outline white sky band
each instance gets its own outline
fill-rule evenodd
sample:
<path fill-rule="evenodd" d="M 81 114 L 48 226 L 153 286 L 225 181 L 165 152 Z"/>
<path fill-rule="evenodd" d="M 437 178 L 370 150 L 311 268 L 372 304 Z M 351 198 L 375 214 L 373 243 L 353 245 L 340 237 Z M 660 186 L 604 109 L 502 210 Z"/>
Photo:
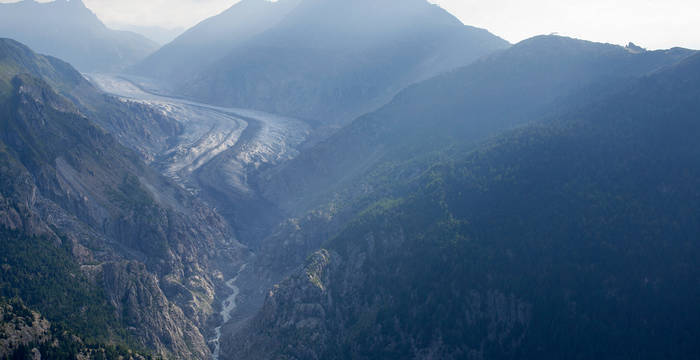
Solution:
<path fill-rule="evenodd" d="M 700 23 L 697 19 L 700 12 L 700 1 L 694 0 L 513 0 L 431 0 L 457 16 L 466 24 L 485 28 L 513 43 L 535 35 L 555 33 L 593 41 L 625 44 L 631 41 L 651 49 L 668 48 L 676 46 L 700 49 Z M 189 27 L 232 6 L 238 0 L 84 0 L 85 4 L 97 14 L 108 26 L 119 28 L 131 25 L 152 26 L 167 28 Z M 3 4 L 17 0 L 0 0 Z"/>

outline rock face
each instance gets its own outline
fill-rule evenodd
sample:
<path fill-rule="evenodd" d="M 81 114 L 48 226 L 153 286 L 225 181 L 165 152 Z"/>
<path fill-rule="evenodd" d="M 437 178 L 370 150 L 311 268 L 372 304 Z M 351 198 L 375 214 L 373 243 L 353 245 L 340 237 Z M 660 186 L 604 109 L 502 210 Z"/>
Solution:
<path fill-rule="evenodd" d="M 37 313 L 28 309 L 22 304 L 16 301 L 12 303 L 8 302 L 6 303 L 0 299 L 0 358 L 5 358 L 13 354 L 18 348 L 32 344 L 43 344 L 50 340 L 50 324 Z"/>
<path fill-rule="evenodd" d="M 28 359 L 39 360 L 43 358 L 47 359 L 70 358 L 81 360 L 105 359 L 146 360 L 148 355 L 124 348 L 101 344 L 87 344 L 80 338 L 60 327 L 53 325 L 37 312 L 27 308 L 19 299 L 7 300 L 0 297 L 0 357 L 10 359 Z"/>
<path fill-rule="evenodd" d="M 244 252 L 221 217 L 187 192 L 145 165 L 138 154 L 121 146 L 115 139 L 96 126 L 88 116 L 100 116 L 100 111 L 82 112 L 84 103 L 74 102 L 56 92 L 46 79 L 59 85 L 60 89 L 70 88 L 59 75 L 64 74 L 58 67 L 43 68 L 55 61 L 35 55 L 17 43 L 1 40 L 0 80 L 10 79 L 7 92 L 0 92 L 2 119 L 0 126 L 0 168 L 2 183 L 0 201 L 0 225 L 30 236 L 50 238 L 56 246 L 69 248 L 75 263 L 82 266 L 82 273 L 102 289 L 113 307 L 115 320 L 127 326 L 128 332 L 140 345 L 168 358 L 207 359 L 211 354 L 200 330 L 214 312 L 218 277 L 234 274 Z M 126 113 L 132 111 L 113 102 L 110 106 Z M 45 73 L 34 71 L 38 66 L 26 66 L 36 64 L 37 58 Z"/>
<path fill-rule="evenodd" d="M 295 358 L 318 359 L 332 343 L 332 330 L 337 330 L 342 324 L 333 325 L 330 320 L 337 309 L 333 308 L 333 297 L 325 291 L 330 284 L 330 266 L 339 267 L 334 263 L 340 259 L 327 251 L 323 250 L 312 255 L 306 268 L 298 272 L 270 291 L 268 298 L 262 309 L 240 333 L 240 338 L 228 343 L 224 343 L 223 353 L 228 355 L 221 357 L 225 359 L 266 359 L 278 357 L 282 354 L 287 357 Z M 286 349 L 293 349 L 291 353 L 286 353 Z M 291 333 L 299 336 L 292 337 Z"/>
<path fill-rule="evenodd" d="M 103 264 L 100 269 L 105 288 L 117 312 L 122 315 L 122 319 L 130 332 L 161 354 L 171 353 L 198 359 L 207 359 L 210 355 L 203 336 L 198 327 L 203 327 L 213 302 L 213 291 L 210 291 L 210 298 L 196 299 L 194 293 L 180 283 L 163 286 L 179 286 L 179 294 L 171 294 L 170 298 L 174 300 L 179 296 L 187 296 L 191 298 L 178 301 L 170 301 L 161 288 L 158 277 L 148 271 L 145 265 L 137 262 L 124 261 Z M 185 316 L 185 310 L 189 312 L 189 316 Z"/>
<path fill-rule="evenodd" d="M 427 343 L 422 334 L 413 332 L 398 320 L 389 328 L 377 319 L 390 304 L 406 301 L 382 288 L 371 294 L 364 293 L 365 283 L 384 276 L 373 272 L 366 272 L 364 265 L 372 255 L 362 251 L 345 258 L 327 250 L 321 250 L 310 256 L 304 268 L 295 273 L 271 290 L 262 309 L 224 348 L 227 359 L 266 359 L 275 358 L 296 359 L 367 358 L 366 353 L 382 353 L 384 359 L 388 356 L 405 356 L 418 359 L 484 359 L 483 347 L 504 347 L 515 348 L 521 345 L 532 316 L 532 304 L 497 290 L 483 291 L 473 290 L 461 297 L 462 305 L 467 311 L 467 322 L 469 326 L 484 330 L 474 330 L 482 340 L 476 344 L 464 344 L 457 353 L 442 341 L 444 329 L 436 328 L 434 338 Z M 410 348 L 392 352 L 383 347 Z M 415 299 L 419 303 L 430 300 L 429 296 Z M 403 244 L 399 239 L 395 239 L 397 245 Z M 369 237 L 368 242 L 375 241 Z"/>
<path fill-rule="evenodd" d="M 89 114 L 93 114 L 95 118 L 99 119 L 98 125 L 117 138 L 121 144 L 138 152 L 147 163 L 151 163 L 155 160 L 157 155 L 170 148 L 176 143 L 177 137 L 183 133 L 183 125 L 166 114 L 143 104 L 121 100 L 105 94 L 93 95 L 89 103 L 91 107 L 87 107 L 83 110 Z M 91 90 L 97 92 L 96 88 Z"/>

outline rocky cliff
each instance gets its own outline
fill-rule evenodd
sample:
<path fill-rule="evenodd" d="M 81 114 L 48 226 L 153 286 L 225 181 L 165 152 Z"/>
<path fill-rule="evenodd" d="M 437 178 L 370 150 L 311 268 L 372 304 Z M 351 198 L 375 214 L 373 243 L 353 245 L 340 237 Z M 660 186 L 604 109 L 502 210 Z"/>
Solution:
<path fill-rule="evenodd" d="M 50 340 L 50 324 L 37 313 L 26 308 L 20 301 L 6 302 L 0 299 L 0 358 L 5 358 L 10 356 L 22 346 L 27 346 L 31 344 L 43 344 Z"/>
<path fill-rule="evenodd" d="M 146 166 L 139 155 L 123 147 L 86 116 L 99 116 L 99 112 L 82 112 L 82 106 L 57 93 L 41 74 L 24 67 L 24 71 L 16 71 L 17 64 L 33 63 L 39 56 L 33 55 L 29 58 L 20 56 L 22 62 L 15 61 L 0 74 L 9 79 L 10 89 L 2 94 L 0 129 L 0 169 L 2 175 L 0 223 L 5 228 L 33 237 L 47 238 L 58 248 L 70 250 L 70 260 L 64 260 L 81 268 L 77 278 L 84 277 L 103 292 L 115 324 L 125 324 L 128 338 L 160 355 L 174 358 L 205 359 L 211 355 L 201 330 L 214 312 L 217 289 L 221 287 L 223 278 L 233 273 L 244 252 L 221 217 L 182 189 Z M 117 325 L 106 341 L 118 341 L 121 336 Z M 19 287 L 21 282 L 10 282 L 7 287 Z M 3 49 L 22 47 L 14 42 Z M 129 113 L 129 107 L 120 110 Z"/>

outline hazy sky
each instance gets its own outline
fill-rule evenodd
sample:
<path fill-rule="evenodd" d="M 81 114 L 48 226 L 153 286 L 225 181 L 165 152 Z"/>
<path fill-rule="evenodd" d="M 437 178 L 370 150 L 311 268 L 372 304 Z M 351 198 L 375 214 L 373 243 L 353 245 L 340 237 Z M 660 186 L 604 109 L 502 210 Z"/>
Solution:
<path fill-rule="evenodd" d="M 432 0 L 459 17 L 464 23 L 485 28 L 514 43 L 535 35 L 555 33 L 596 41 L 623 44 L 632 41 L 641 46 L 653 49 L 680 46 L 700 49 L 700 0 Z M 113 26 L 136 25 L 159 26 L 169 28 L 192 26 L 205 18 L 218 13 L 233 5 L 238 0 L 83 0 L 106 24 Z M 0 0 L 0 2 L 12 2 L 15 0 Z"/>

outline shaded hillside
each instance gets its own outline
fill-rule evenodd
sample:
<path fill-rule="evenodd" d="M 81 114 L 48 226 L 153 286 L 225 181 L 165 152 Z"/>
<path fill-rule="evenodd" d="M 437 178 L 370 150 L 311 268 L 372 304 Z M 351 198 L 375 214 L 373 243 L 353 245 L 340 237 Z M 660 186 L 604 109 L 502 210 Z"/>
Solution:
<path fill-rule="evenodd" d="M 156 154 L 169 147 L 181 133 L 182 127 L 178 122 L 163 115 L 159 110 L 134 102 L 124 102 L 115 97 L 103 93 L 97 89 L 69 64 L 54 57 L 38 55 L 25 46 L 13 40 L 0 38 L 0 69 L 4 69 L 0 74 L 0 93 L 10 92 L 12 88 L 11 82 L 13 75 L 24 72 L 43 79 L 54 89 L 74 103 L 83 114 L 87 115 L 98 125 L 116 137 L 122 144 L 139 152 L 144 160 L 151 161 Z"/>
<path fill-rule="evenodd" d="M 271 203 L 276 204 L 289 219 L 269 230 L 258 246 L 258 255 L 249 268 L 249 279 L 244 275 L 241 281 L 250 286 L 256 295 L 244 300 L 241 306 L 260 307 L 267 288 L 280 281 L 298 266 L 327 239 L 337 234 L 363 209 L 383 197 L 401 197 L 416 190 L 416 180 L 435 163 L 451 161 L 459 154 L 473 149 L 487 138 L 512 127 L 521 125 L 548 114 L 559 114 L 579 107 L 584 108 L 595 99 L 602 99 L 626 86 L 637 77 L 676 62 L 691 55 L 692 51 L 680 49 L 635 54 L 621 47 L 558 37 L 538 37 L 523 42 L 506 51 L 486 58 L 474 64 L 416 85 L 401 92 L 391 103 L 379 110 L 359 118 L 326 141 L 303 151 L 296 159 L 261 173 L 256 180 L 261 191 Z M 233 326 L 224 329 L 229 336 L 238 330 Z"/>
<path fill-rule="evenodd" d="M 577 98 L 589 98 L 592 91 L 600 97 L 622 86 L 630 79 L 674 63 L 690 55 L 693 51 L 682 49 L 636 53 L 622 47 L 553 36 L 543 36 L 524 41 L 507 50 L 483 59 L 471 65 L 410 87 L 396 96 L 393 101 L 375 112 L 362 116 L 330 138 L 303 153 L 292 161 L 263 175 L 261 181 L 263 190 L 269 199 L 292 213 L 312 208 L 338 192 L 360 192 L 367 181 L 382 174 L 367 175 L 379 168 L 420 157 L 432 151 L 448 148 L 455 145 L 462 148 L 468 147 L 496 132 L 524 123 L 545 112 L 556 111 L 557 102 L 564 100 L 574 103 Z"/>
<path fill-rule="evenodd" d="M 157 44 L 136 33 L 108 29 L 80 0 L 59 0 L 46 3 L 40 3 L 33 0 L 25 0 L 14 3 L 0 4 L 0 37 L 12 38 L 28 45 L 36 51 L 65 59 L 83 72 L 104 71 L 117 71 L 144 58 L 158 48 Z"/>
<path fill-rule="evenodd" d="M 699 148 L 696 138 L 700 132 L 700 56 L 695 56 L 669 68 L 644 77 L 607 95 L 574 100 L 555 116 L 498 137 L 476 150 L 436 164 L 414 181 L 415 191 L 375 202 L 308 260 L 307 266 L 272 291 L 263 309 L 228 348 L 229 358 L 342 359 L 416 358 L 421 359 L 587 359 L 688 359 L 700 356 L 697 338 L 700 315 L 700 273 L 696 266 L 700 251 L 696 234 L 700 233 Z"/>
<path fill-rule="evenodd" d="M 133 67 L 129 71 L 146 76 L 153 77 L 164 81 L 181 80 L 194 75 L 226 55 L 233 49 L 258 34 L 276 25 L 300 0 L 283 0 L 275 2 L 264 0 L 242 0 L 220 14 L 205 20 L 188 30 Z"/>
<path fill-rule="evenodd" d="M 172 71 L 172 56 L 153 57 L 137 67 L 141 75 L 148 76 L 162 68 L 172 72 L 177 93 L 210 103 L 263 110 L 316 121 L 322 125 L 337 125 L 384 104 L 397 92 L 409 84 L 469 63 L 484 55 L 508 47 L 508 43 L 484 30 L 466 26 L 444 10 L 423 0 L 398 1 L 288 0 L 272 4 L 261 0 L 247 0 L 236 5 L 224 14 L 205 22 L 163 49 L 162 54 L 197 53 L 196 58 L 217 59 L 202 69 L 200 60 L 193 61 L 195 72 L 187 68 L 176 73 Z M 195 45 L 187 44 L 187 38 L 199 39 L 210 31 L 218 33 L 225 29 L 231 34 L 210 45 L 211 41 L 197 41 Z M 224 19 L 244 17 L 245 21 L 221 25 Z"/>

